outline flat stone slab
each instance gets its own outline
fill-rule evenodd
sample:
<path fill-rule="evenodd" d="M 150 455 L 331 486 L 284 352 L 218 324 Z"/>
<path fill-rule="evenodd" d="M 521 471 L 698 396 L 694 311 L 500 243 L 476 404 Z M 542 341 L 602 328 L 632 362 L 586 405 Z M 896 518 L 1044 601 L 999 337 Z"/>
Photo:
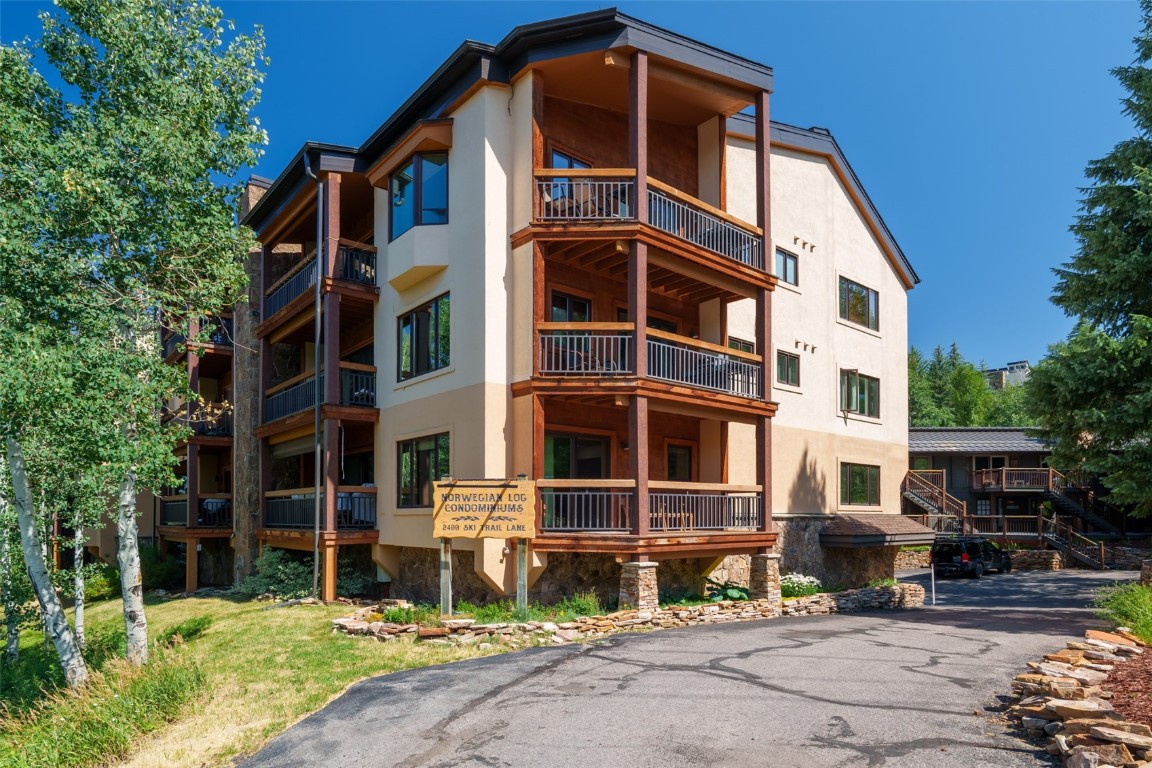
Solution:
<path fill-rule="evenodd" d="M 1091 728 L 1089 732 L 1091 736 L 1105 741 L 1124 744 L 1129 747 L 1144 750 L 1152 749 L 1152 736 L 1146 736 L 1115 728 L 1103 726 L 1096 726 Z"/>
<path fill-rule="evenodd" d="M 1091 640 L 1098 640 L 1120 646 L 1132 647 L 1136 647 L 1136 643 L 1126 637 L 1113 633 L 1090 629 L 1085 631 L 1085 637 Z"/>
<path fill-rule="evenodd" d="M 1101 713 L 1115 711 L 1110 703 L 1101 699 L 1070 700 L 1066 699 L 1051 699 L 1043 706 L 1066 720 L 1097 716 Z"/>

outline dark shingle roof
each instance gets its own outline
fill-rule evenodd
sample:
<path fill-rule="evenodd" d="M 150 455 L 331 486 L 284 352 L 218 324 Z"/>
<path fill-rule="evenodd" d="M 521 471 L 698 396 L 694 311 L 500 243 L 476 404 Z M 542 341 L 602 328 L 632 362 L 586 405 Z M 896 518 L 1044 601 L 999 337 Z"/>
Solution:
<path fill-rule="evenodd" d="M 854 547 L 879 546 L 900 544 L 904 545 L 930 543 L 934 540 L 934 532 L 910 517 L 898 514 L 839 514 L 820 531 L 820 542 L 825 546 Z"/>
<path fill-rule="evenodd" d="M 923 427 L 909 429 L 909 451 L 914 454 L 939 453 L 973 454 L 986 453 L 1046 453 L 1050 450 L 1044 439 L 1026 436 L 1026 429 L 1013 427 L 972 427 L 950 428 Z"/>

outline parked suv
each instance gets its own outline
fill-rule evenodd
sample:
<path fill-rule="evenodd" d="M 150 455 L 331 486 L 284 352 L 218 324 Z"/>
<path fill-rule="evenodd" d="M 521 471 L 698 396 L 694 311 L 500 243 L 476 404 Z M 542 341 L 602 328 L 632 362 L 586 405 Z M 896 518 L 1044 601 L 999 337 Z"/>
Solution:
<path fill-rule="evenodd" d="M 956 575 L 965 575 L 976 578 L 991 570 L 1006 573 L 1012 569 L 1010 554 L 983 538 L 972 536 L 937 537 L 931 548 L 930 558 L 935 574 L 939 576 Z"/>

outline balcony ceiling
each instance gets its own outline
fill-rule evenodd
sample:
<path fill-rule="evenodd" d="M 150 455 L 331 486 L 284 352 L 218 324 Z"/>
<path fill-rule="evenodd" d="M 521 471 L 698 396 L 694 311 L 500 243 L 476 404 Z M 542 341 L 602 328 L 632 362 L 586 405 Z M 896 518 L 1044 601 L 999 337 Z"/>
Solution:
<path fill-rule="evenodd" d="M 729 117 L 752 104 L 752 92 L 742 93 L 739 85 L 681 67 L 670 61 L 651 55 L 649 82 L 649 119 L 695 127 L 720 113 Z M 609 62 L 626 60 L 627 53 L 600 51 L 545 61 L 535 65 L 544 77 L 546 95 L 627 113 L 629 104 L 629 69 Z"/>
<path fill-rule="evenodd" d="M 371 242 L 374 219 L 374 189 L 365 176 L 347 173 L 341 175 L 340 208 L 340 227 L 341 237 L 362 242 Z M 295 199 L 285 206 L 280 216 L 268 225 L 264 232 L 273 234 L 272 238 L 265 237 L 267 244 L 314 242 L 316 230 L 316 185 L 310 181 L 302 186 Z"/>

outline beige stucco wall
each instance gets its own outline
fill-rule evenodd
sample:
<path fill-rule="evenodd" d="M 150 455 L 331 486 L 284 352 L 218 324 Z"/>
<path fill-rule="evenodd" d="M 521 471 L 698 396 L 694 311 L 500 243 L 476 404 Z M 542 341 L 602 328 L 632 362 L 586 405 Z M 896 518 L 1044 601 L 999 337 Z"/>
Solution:
<path fill-rule="evenodd" d="M 827 159 L 774 147 L 772 154 L 772 233 L 774 244 L 798 257 L 798 286 L 781 283 L 772 296 L 772 399 L 780 404 L 773 422 L 773 514 L 826 514 L 838 511 L 899 512 L 899 484 L 907 469 L 907 295 L 903 283 Z M 730 136 L 727 179 L 729 208 L 735 215 L 754 219 L 755 188 L 754 145 L 749 140 Z M 839 504 L 839 464 L 843 461 L 881 466 L 882 499 L 881 507 L 841 508 Z M 879 292 L 880 321 L 878 333 L 838 318 L 838 285 L 841 275 Z M 850 368 L 880 380 L 880 418 L 843 413 L 839 409 L 839 371 Z M 753 339 L 754 305 L 746 300 L 729 306 L 729 334 Z M 775 382 L 775 360 L 778 350 L 800 356 L 800 387 L 791 387 Z M 812 487 L 823 487 L 821 494 L 811 493 Z"/>

